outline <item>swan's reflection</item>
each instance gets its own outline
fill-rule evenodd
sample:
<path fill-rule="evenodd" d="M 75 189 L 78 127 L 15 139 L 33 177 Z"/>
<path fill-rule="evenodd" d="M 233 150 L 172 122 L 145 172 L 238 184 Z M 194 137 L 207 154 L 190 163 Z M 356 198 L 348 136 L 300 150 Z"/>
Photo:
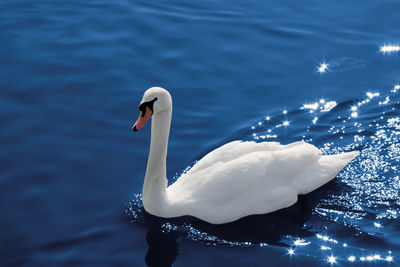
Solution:
<path fill-rule="evenodd" d="M 146 239 L 148 246 L 148 250 L 145 259 L 147 266 L 172 266 L 178 255 L 178 244 L 176 240 L 178 236 L 178 233 L 170 232 L 164 232 L 162 229 L 163 220 L 146 213 L 144 214 L 146 223 L 148 230 L 146 235 Z"/>

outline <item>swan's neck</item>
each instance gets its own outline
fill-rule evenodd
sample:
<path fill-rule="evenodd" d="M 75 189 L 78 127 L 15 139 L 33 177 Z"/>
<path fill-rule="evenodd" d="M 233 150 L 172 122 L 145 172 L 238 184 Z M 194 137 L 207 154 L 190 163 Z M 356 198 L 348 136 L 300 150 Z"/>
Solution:
<path fill-rule="evenodd" d="M 164 207 L 167 203 L 166 194 L 167 183 L 166 174 L 166 161 L 168 142 L 172 111 L 172 107 L 159 113 L 154 114 L 152 118 L 151 135 L 150 149 L 142 194 L 143 204 L 146 211 L 154 215 L 162 215 L 164 212 Z"/>

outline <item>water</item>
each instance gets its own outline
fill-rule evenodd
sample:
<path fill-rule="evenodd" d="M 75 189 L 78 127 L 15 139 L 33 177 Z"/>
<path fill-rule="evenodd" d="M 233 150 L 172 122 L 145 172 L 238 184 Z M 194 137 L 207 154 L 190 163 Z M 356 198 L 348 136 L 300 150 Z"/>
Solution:
<path fill-rule="evenodd" d="M 98 1 L 91 3 L 76 0 L 65 2 L 3 0 L 0 5 L 0 97 L 2 130 L 0 134 L 0 209 L 1 213 L 0 228 L 0 264 L 33 266 L 54 265 L 143 265 L 160 263 L 187 266 L 265 264 L 329 265 L 368 262 L 379 266 L 396 265 L 400 256 L 399 241 L 399 136 L 400 66 L 399 59 L 400 31 L 398 27 L 400 4 L 395 1 L 361 2 L 335 1 L 281 2 L 198 1 L 194 4 L 183 1 Z M 303 139 L 319 147 L 327 154 L 358 149 L 362 154 L 339 174 L 337 179 L 299 200 L 293 207 L 270 214 L 249 217 L 228 225 L 214 226 L 189 217 L 162 221 L 143 212 L 140 197 L 147 157 L 150 131 L 149 125 L 134 135 L 130 129 L 138 114 L 137 106 L 144 91 L 155 84 L 169 89 L 173 97 L 174 109 L 168 156 L 168 176 L 171 182 L 204 154 L 231 140 L 278 141 L 285 144 Z"/>

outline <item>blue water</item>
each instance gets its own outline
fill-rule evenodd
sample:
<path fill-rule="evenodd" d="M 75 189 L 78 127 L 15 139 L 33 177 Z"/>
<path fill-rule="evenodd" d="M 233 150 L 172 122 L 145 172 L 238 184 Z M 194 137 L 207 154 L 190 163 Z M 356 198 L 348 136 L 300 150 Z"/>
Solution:
<path fill-rule="evenodd" d="M 199 266 L 322 265 L 373 264 L 378 266 L 397 265 L 400 259 L 399 217 L 400 105 L 400 41 L 400 3 L 394 0 L 370 1 L 172 1 L 51 1 L 1 0 L 0 7 L 0 115 L 2 129 L 0 133 L 0 266 L 25 266 L 141 266 L 150 265 Z M 321 148 L 325 154 L 361 149 L 361 155 L 339 174 L 335 180 L 299 200 L 294 206 L 271 214 L 249 217 L 227 225 L 214 226 L 190 217 L 165 220 L 158 219 L 143 212 L 140 197 L 147 157 L 150 134 L 149 125 L 135 135 L 130 129 L 138 114 L 137 107 L 144 91 L 153 85 L 168 88 L 173 98 L 174 108 L 168 155 L 168 176 L 171 182 L 204 154 L 231 140 L 278 141 L 284 144 L 303 139 Z"/>

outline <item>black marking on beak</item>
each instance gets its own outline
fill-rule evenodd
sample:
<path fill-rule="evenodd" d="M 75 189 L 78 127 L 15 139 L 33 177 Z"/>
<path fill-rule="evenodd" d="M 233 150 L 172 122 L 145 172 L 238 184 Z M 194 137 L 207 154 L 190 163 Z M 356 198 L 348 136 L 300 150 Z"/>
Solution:
<path fill-rule="evenodd" d="M 133 131 L 136 132 L 138 131 L 136 127 L 136 124 L 133 128 Z"/>
<path fill-rule="evenodd" d="M 156 96 L 153 100 L 146 102 L 143 103 L 139 105 L 139 109 L 141 112 L 141 117 L 144 117 L 146 112 L 146 107 L 150 107 L 149 108 L 153 114 L 153 110 L 154 102 L 157 101 L 157 97 Z"/>

